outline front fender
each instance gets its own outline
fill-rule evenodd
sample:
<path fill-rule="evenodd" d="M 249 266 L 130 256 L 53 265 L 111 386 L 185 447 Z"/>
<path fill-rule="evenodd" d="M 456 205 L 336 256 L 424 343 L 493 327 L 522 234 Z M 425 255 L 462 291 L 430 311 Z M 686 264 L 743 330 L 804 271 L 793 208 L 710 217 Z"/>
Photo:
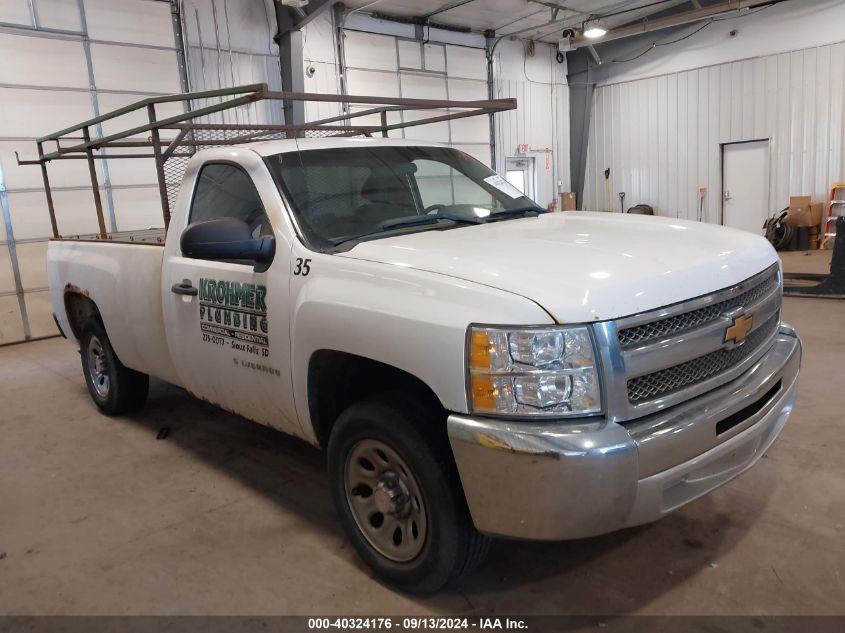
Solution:
<path fill-rule="evenodd" d="M 511 324 L 551 324 L 553 320 L 540 306 L 522 296 L 440 274 L 425 272 L 377 262 L 355 260 L 311 253 L 310 275 L 292 277 L 292 340 L 294 390 L 297 412 L 305 434 L 316 443 L 308 403 L 308 369 L 311 357 L 317 350 L 334 350 L 368 358 L 403 370 L 425 383 L 436 395 L 446 410 L 467 413 L 465 385 L 465 338 L 468 325 L 475 322 Z"/>

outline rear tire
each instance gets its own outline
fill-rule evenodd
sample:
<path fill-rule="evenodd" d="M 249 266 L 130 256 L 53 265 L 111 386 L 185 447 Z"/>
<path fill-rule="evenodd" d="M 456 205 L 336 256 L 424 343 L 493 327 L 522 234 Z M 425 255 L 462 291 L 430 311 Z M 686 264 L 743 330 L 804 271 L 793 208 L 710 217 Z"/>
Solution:
<path fill-rule="evenodd" d="M 421 595 L 431 594 L 447 586 L 455 588 L 471 575 L 487 555 L 491 540 L 476 530 L 470 517 L 445 433 L 440 436 L 435 414 L 426 415 L 426 409 L 404 397 L 388 395 L 352 405 L 341 414 L 333 428 L 328 447 L 328 465 L 334 500 L 344 530 L 361 558 L 386 582 L 406 592 Z"/>
<path fill-rule="evenodd" d="M 111 344 L 102 322 L 98 319 L 91 318 L 84 324 L 80 340 L 80 352 L 86 385 L 93 401 L 103 413 L 113 416 L 139 409 L 144 406 L 148 393 L 149 379 L 147 375 L 125 367 L 120 361 Z"/>

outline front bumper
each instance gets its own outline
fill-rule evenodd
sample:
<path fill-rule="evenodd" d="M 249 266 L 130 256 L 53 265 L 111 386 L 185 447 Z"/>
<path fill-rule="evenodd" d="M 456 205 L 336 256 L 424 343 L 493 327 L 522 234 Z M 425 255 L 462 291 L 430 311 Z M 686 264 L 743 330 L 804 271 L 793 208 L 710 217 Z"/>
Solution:
<path fill-rule="evenodd" d="M 587 537 L 655 520 L 720 486 L 752 466 L 775 441 L 793 408 L 803 347 L 795 331 L 783 324 L 771 348 L 754 366 L 732 382 L 682 404 L 622 425 L 599 418 L 553 422 L 502 421 L 454 414 L 448 417 L 449 437 L 473 521 L 480 531 L 493 535 L 528 539 L 557 540 Z"/>

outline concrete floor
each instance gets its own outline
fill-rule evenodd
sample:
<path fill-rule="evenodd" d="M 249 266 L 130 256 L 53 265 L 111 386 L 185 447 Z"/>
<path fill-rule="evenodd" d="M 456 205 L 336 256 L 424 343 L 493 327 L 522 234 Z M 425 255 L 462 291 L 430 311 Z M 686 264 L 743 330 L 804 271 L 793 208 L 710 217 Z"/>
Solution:
<path fill-rule="evenodd" d="M 845 390 L 836 388 L 845 372 L 845 301 L 785 299 L 785 318 L 801 332 L 807 349 L 797 407 L 781 438 L 758 465 L 739 479 L 656 524 L 587 540 L 561 543 L 496 542 L 486 565 L 461 593 L 413 600 L 375 582 L 347 545 L 334 517 L 321 454 L 300 442 L 208 406 L 167 385 L 156 382 L 144 412 L 113 420 L 97 414 L 82 381 L 77 353 L 61 338 L 0 348 L 0 609 L 3 614 L 554 614 L 845 614 Z M 801 259 L 789 257 L 787 268 L 817 269 L 823 258 Z M 170 435 L 159 442 L 156 433 L 169 425 Z"/>

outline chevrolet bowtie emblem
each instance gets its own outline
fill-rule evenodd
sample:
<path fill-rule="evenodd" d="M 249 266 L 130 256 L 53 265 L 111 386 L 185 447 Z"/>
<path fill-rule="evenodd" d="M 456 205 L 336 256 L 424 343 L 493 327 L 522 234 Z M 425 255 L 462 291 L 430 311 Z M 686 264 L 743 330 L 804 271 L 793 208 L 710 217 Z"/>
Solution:
<path fill-rule="evenodd" d="M 726 329 L 724 341 L 726 343 L 732 341 L 736 344 L 742 343 L 746 338 L 752 327 L 753 316 L 739 315 L 733 319 L 731 325 Z"/>

